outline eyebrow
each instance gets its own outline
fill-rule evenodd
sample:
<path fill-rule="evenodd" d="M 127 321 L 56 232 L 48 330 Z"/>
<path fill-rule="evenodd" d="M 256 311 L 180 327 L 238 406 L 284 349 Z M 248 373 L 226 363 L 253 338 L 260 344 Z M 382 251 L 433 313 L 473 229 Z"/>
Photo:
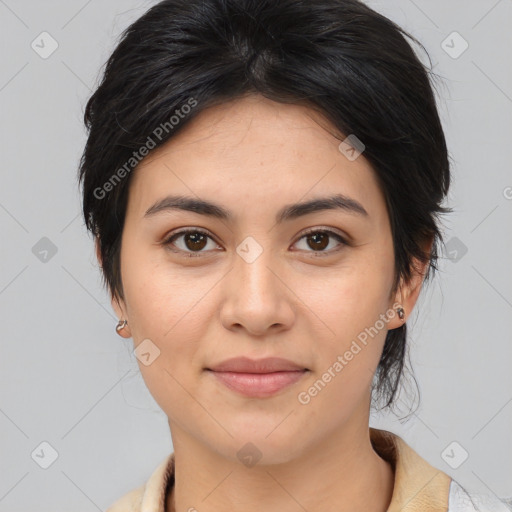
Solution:
<path fill-rule="evenodd" d="M 341 194 L 337 194 L 332 196 L 314 199 L 310 201 L 286 205 L 276 214 L 276 223 L 279 223 L 317 212 L 329 210 L 341 210 L 351 214 L 355 214 L 364 217 L 370 216 L 361 203 L 356 200 Z M 177 210 L 183 210 L 192 212 L 226 221 L 232 221 L 234 216 L 230 211 L 212 202 L 196 198 L 184 196 L 174 196 L 170 195 L 160 200 L 151 206 L 144 214 L 144 218 L 148 218 L 162 212 Z"/>

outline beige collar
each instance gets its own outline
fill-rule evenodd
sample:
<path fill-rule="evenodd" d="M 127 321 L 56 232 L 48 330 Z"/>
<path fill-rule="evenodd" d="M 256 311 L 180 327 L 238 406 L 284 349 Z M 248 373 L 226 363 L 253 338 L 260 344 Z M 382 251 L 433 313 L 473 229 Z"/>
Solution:
<path fill-rule="evenodd" d="M 448 508 L 451 478 L 450 476 L 432 466 L 412 449 L 409 445 L 398 436 L 388 431 L 370 428 L 370 439 L 376 452 L 393 466 L 395 473 L 395 480 L 391 503 L 388 508 L 388 512 L 446 512 Z"/>
<path fill-rule="evenodd" d="M 451 478 L 445 473 L 433 467 L 398 436 L 390 432 L 370 427 L 370 438 L 375 451 L 393 467 L 395 475 L 394 488 L 391 502 L 388 508 L 388 512 L 447 512 L 448 506 Z M 170 453 L 162 462 L 144 485 L 126 495 L 109 508 L 106 512 L 165 512 L 165 502 L 167 493 L 174 487 L 174 453 Z"/>

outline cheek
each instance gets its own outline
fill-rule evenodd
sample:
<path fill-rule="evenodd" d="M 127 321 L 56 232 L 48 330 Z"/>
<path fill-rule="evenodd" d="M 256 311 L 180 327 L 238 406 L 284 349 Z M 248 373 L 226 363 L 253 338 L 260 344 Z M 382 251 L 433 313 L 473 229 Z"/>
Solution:
<path fill-rule="evenodd" d="M 191 287 L 188 274 L 175 268 L 166 262 L 164 249 L 152 246 L 142 247 L 133 242 L 127 245 L 123 254 L 122 267 L 123 285 L 126 297 L 127 312 L 133 326 L 132 333 L 135 341 L 148 337 L 152 337 L 166 342 L 180 326 L 180 322 L 193 310 L 199 296 L 207 292 L 207 283 L 197 279 Z M 203 293 L 198 287 L 205 287 Z"/>
<path fill-rule="evenodd" d="M 201 340 L 205 337 L 194 328 L 194 313 L 187 315 L 177 308 L 173 309 L 171 303 L 168 311 L 162 310 L 159 298 L 151 302 L 141 303 L 137 318 L 137 331 L 133 336 L 136 351 L 143 354 L 145 343 L 149 348 L 149 352 L 155 351 L 155 359 L 148 365 L 144 364 L 144 357 L 138 357 L 138 363 L 141 374 L 149 391 L 162 410 L 173 420 L 175 414 L 180 418 L 184 412 L 194 407 L 194 383 L 198 380 L 200 369 L 198 352 Z"/>
<path fill-rule="evenodd" d="M 204 305 L 209 301 L 201 301 L 216 282 L 217 276 L 210 276 L 203 279 L 194 279 L 192 287 L 190 276 L 185 272 L 172 271 L 171 265 L 166 266 L 161 257 L 157 261 L 152 252 L 133 245 L 125 248 L 122 271 L 127 310 L 135 349 L 139 353 L 146 350 L 157 355 L 149 365 L 144 364 L 144 356 L 138 362 L 142 377 L 151 393 L 157 402 L 165 411 L 180 410 L 180 406 L 191 399 L 184 390 L 195 377 L 192 372 L 199 371 L 197 354 L 207 325 Z"/>
<path fill-rule="evenodd" d="M 331 326 L 337 337 L 346 340 L 357 336 L 361 331 L 375 324 L 381 314 L 385 314 L 388 306 L 388 296 L 392 281 L 392 270 L 391 265 L 379 265 L 373 261 L 373 257 L 369 261 L 365 258 L 352 265 L 341 268 L 337 271 L 330 274 L 325 283 L 323 288 L 316 285 L 313 289 L 315 307 L 327 325 Z"/>
<path fill-rule="evenodd" d="M 330 328 L 323 337 L 321 355 L 318 366 L 318 377 L 321 381 L 318 385 L 322 390 L 323 399 L 319 400 L 317 404 L 343 400 L 347 404 L 355 404 L 367 391 L 379 362 L 387 333 L 387 323 L 382 317 L 390 319 L 393 312 L 387 310 L 388 304 L 387 300 L 392 281 L 393 262 L 382 257 L 378 260 L 375 255 L 371 254 L 360 258 L 331 274 L 323 289 L 317 282 L 313 290 L 315 305 L 311 308 L 318 313 L 320 318 Z M 326 381 L 325 392 L 321 388 Z"/>
<path fill-rule="evenodd" d="M 381 315 L 386 313 L 386 290 L 387 280 L 383 280 L 377 273 L 354 271 L 337 279 L 335 290 L 319 310 L 321 318 L 335 334 L 329 331 L 318 341 L 319 345 L 318 351 L 319 357 L 314 374 L 309 382 L 301 390 L 304 394 L 300 403 L 311 401 L 305 409 L 309 413 L 314 412 L 326 419 L 325 409 L 330 410 L 327 422 L 333 428 L 353 415 L 359 403 L 366 407 L 372 381 L 381 356 L 387 332 L 386 323 L 381 319 Z"/>

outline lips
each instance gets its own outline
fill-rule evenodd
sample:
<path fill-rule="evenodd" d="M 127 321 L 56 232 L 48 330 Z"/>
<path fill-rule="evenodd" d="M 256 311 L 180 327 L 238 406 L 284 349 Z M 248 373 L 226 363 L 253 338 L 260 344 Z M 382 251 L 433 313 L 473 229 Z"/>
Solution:
<path fill-rule="evenodd" d="M 286 359 L 274 357 L 257 360 L 242 357 L 230 359 L 205 369 L 210 373 L 220 382 L 230 389 L 248 397 L 259 398 L 269 397 L 281 390 L 299 381 L 309 370 L 298 364 Z"/>
<path fill-rule="evenodd" d="M 212 371 L 246 373 L 267 373 L 287 371 L 297 371 L 308 370 L 305 367 L 283 358 L 274 357 L 255 360 L 245 357 L 239 357 L 226 360 L 207 369 Z"/>

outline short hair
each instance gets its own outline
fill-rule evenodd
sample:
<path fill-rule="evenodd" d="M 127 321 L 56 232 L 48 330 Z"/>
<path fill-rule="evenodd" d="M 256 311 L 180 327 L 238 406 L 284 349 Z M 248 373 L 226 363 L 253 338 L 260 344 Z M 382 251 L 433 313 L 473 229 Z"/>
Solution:
<path fill-rule="evenodd" d="M 80 162 L 79 181 L 83 186 L 83 213 L 86 227 L 97 239 L 101 253 L 103 282 L 115 299 L 124 299 L 120 268 L 120 252 L 129 186 L 143 147 L 158 147 L 173 137 L 204 109 L 252 94 L 259 94 L 276 102 L 305 105 L 323 115 L 336 129 L 340 138 L 355 135 L 364 145 L 364 156 L 372 165 L 385 198 L 391 227 L 395 257 L 394 291 L 412 276 L 413 258 L 429 264 L 423 280 L 428 281 L 437 268 L 438 245 L 443 242 L 438 215 L 452 210 L 441 205 L 450 186 L 450 163 L 444 134 L 436 106 L 432 66 L 422 64 L 406 37 L 428 53 L 420 42 L 389 19 L 356 0 L 165 0 L 153 6 L 123 32 L 118 44 L 106 63 L 101 81 L 86 104 L 84 120 L 89 135 Z M 392 408 L 403 372 L 406 355 L 407 328 L 405 324 L 388 332 L 372 386 L 372 405 L 382 401 L 385 407 Z M 434 241 L 429 252 L 423 249 L 428 239 Z"/>

